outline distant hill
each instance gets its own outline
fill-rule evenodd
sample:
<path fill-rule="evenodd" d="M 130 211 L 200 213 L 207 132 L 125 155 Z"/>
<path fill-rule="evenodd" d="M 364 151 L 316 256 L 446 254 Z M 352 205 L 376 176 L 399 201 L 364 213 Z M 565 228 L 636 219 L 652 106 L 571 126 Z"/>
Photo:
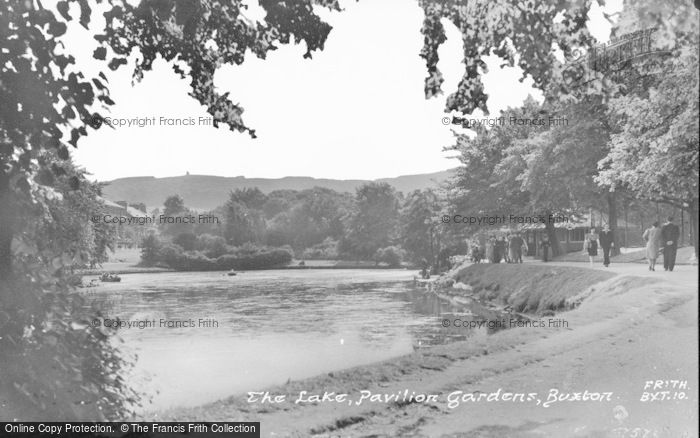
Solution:
<path fill-rule="evenodd" d="M 337 191 L 354 193 L 355 189 L 370 180 L 350 180 L 318 179 L 310 177 L 286 177 L 277 179 L 209 176 L 205 175 L 188 175 L 162 178 L 148 177 L 138 177 L 122 178 L 107 182 L 103 191 L 104 197 L 113 201 L 127 201 L 131 203 L 142 202 L 146 204 L 149 210 L 156 207 L 160 207 L 168 196 L 179 193 L 188 207 L 200 210 L 210 210 L 223 204 L 232 190 L 248 187 L 257 187 L 265 193 L 282 189 L 302 190 L 317 187 L 329 188 Z M 435 186 L 447 179 L 454 173 L 453 169 L 434 173 L 403 176 L 374 180 L 378 182 L 387 182 L 403 193 Z"/>

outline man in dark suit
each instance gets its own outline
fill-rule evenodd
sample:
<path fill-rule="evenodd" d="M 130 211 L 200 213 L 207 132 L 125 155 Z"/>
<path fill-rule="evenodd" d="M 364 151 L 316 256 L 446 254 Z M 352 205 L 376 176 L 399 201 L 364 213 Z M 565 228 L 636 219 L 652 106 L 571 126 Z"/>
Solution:
<path fill-rule="evenodd" d="M 675 263 L 678 241 L 680 234 L 679 227 L 673 223 L 673 217 L 668 217 L 668 222 L 662 226 L 661 233 L 661 239 L 663 243 L 664 269 L 668 271 L 673 271 Z"/>
<path fill-rule="evenodd" d="M 607 223 L 599 235 L 599 241 L 603 250 L 604 259 L 603 263 L 605 267 L 608 267 L 610 263 L 610 252 L 613 247 L 614 249 L 614 236 Z"/>
<path fill-rule="evenodd" d="M 548 262 L 549 249 L 551 246 L 551 242 L 550 244 L 549 238 L 545 231 L 542 236 L 541 239 L 540 243 L 540 247 L 542 251 L 542 258 L 544 262 Z"/>
<path fill-rule="evenodd" d="M 512 250 L 514 257 L 513 263 L 522 263 L 522 249 L 525 243 L 519 232 L 510 239 L 509 246 Z"/>

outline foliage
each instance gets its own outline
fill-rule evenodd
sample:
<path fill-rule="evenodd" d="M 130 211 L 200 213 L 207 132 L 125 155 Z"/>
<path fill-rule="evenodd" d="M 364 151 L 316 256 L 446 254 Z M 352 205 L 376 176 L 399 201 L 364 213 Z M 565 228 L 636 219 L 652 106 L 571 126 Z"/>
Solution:
<path fill-rule="evenodd" d="M 270 245 L 278 246 L 288 244 L 298 251 L 319 244 L 328 238 L 337 239 L 343 235 L 345 228 L 344 219 L 347 214 L 348 197 L 329 189 L 319 188 L 314 188 L 297 192 L 294 199 L 286 199 L 282 202 L 275 202 L 271 195 L 270 200 L 275 203 L 277 209 L 286 204 L 287 209 L 279 212 L 270 220 L 268 228 L 266 242 Z M 270 208 L 271 201 L 265 205 Z"/>
<path fill-rule="evenodd" d="M 215 71 L 223 64 L 240 65 L 248 52 L 264 59 L 268 52 L 292 41 L 306 44 L 307 51 L 304 57 L 310 57 L 313 51 L 322 49 L 331 27 L 315 14 L 312 6 L 317 5 L 339 10 L 337 0 L 306 0 L 290 2 L 260 1 L 260 5 L 267 13 L 263 22 L 253 22 L 245 17 L 246 6 L 242 0 L 224 1 L 192 0 L 185 2 L 173 0 L 144 0 L 133 6 L 133 2 L 112 0 L 112 9 L 105 14 L 106 26 L 104 33 L 96 37 L 104 46 L 94 52 L 97 59 L 106 59 L 108 47 L 114 54 L 108 65 L 113 70 L 127 63 L 127 57 L 137 49 L 141 56 L 134 70 L 134 80 L 141 80 L 145 71 L 149 71 L 158 56 L 173 64 L 173 70 L 183 78 L 190 78 L 190 95 L 203 105 L 212 116 L 216 127 L 221 123 L 228 125 L 230 129 L 248 133 L 255 138 L 255 132 L 244 124 L 242 118 L 243 108 L 231 101 L 227 94 L 219 94 L 214 84 Z"/>
<path fill-rule="evenodd" d="M 417 264 L 424 260 L 434 260 L 437 250 L 434 235 L 437 218 L 442 209 L 439 197 L 433 190 L 416 190 L 408 195 L 402 207 L 401 214 L 401 245 L 410 260 Z"/>
<path fill-rule="evenodd" d="M 216 236 L 208 234 L 204 234 L 197 236 L 196 249 L 203 252 L 206 256 L 212 258 L 216 258 L 227 253 L 229 249 L 224 238 L 220 236 Z"/>
<path fill-rule="evenodd" d="M 24 204 L 20 211 L 34 219 L 15 223 L 13 233 L 13 276 L 0 280 L 0 367 L 3 371 L 0 393 L 12 401 L 13 417 L 39 420 L 49 418 L 88 418 L 92 419 L 123 418 L 138 402 L 138 396 L 124 382 L 130 361 L 116 352 L 108 341 L 110 330 L 92 325 L 92 319 L 97 315 L 71 287 L 74 269 L 99 263 L 106 259 L 106 250 L 112 246 L 114 227 L 91 219 L 101 214 L 103 206 L 99 198 L 100 186 L 85 180 L 84 173 L 67 162 L 63 166 L 66 173 L 52 179 L 39 173 L 37 178 L 45 184 L 45 191 L 36 204 Z"/>
<path fill-rule="evenodd" d="M 688 210 L 691 214 L 694 243 L 697 251 L 698 168 L 699 164 L 698 112 L 698 44 L 680 50 L 677 57 L 668 58 L 664 70 L 649 90 L 645 94 L 632 93 L 620 96 L 613 100 L 611 106 L 611 115 L 621 119 L 619 131 L 612 136 L 610 144 L 610 153 L 600 161 L 599 183 L 629 189 L 641 198 L 668 204 Z"/>
<path fill-rule="evenodd" d="M 268 269 L 283 266 L 291 262 L 292 258 L 292 251 L 282 248 L 270 249 L 256 247 L 253 251 L 249 248 L 231 248 L 229 253 L 223 254 L 217 257 L 209 257 L 201 251 L 185 251 L 179 245 L 171 244 L 165 244 L 161 249 L 159 256 L 161 262 L 168 267 L 180 271 L 205 271 L 239 269 L 243 270 Z"/>
<path fill-rule="evenodd" d="M 224 236 L 229 244 L 236 246 L 251 242 L 259 242 L 263 235 L 265 227 L 264 219 L 260 211 L 247 207 L 246 205 L 235 200 L 235 194 L 232 193 L 231 197 L 224 207 L 225 217 Z"/>
<path fill-rule="evenodd" d="M 141 261 L 141 265 L 146 266 L 154 266 L 158 262 L 159 256 L 161 249 L 161 242 L 155 234 L 151 233 L 142 240 L 140 257 Z"/>
<path fill-rule="evenodd" d="M 304 250 L 302 257 L 303 259 L 318 260 L 334 260 L 339 258 L 338 250 L 338 241 L 334 240 L 330 237 L 327 237 L 324 241 Z"/>
<path fill-rule="evenodd" d="M 187 211 L 182 197 L 178 195 L 172 195 L 167 198 L 164 202 L 163 216 L 176 216 Z"/>
<path fill-rule="evenodd" d="M 558 105 L 551 109 L 548 114 L 564 118 L 568 123 L 553 126 L 548 129 L 533 133 L 526 139 L 518 141 L 505 152 L 507 156 L 516 157 L 505 161 L 517 161 L 523 166 L 516 177 L 521 189 L 529 194 L 529 208 L 533 211 L 544 211 L 556 213 L 570 213 L 579 208 L 600 207 L 602 196 L 602 189 L 595 184 L 594 177 L 597 173 L 597 162 L 606 155 L 609 136 L 609 129 L 599 118 L 605 115 L 593 105 L 579 104 Z"/>
<path fill-rule="evenodd" d="M 348 232 L 341 243 L 341 252 L 346 252 L 355 257 L 367 260 L 372 258 L 378 249 L 391 245 L 395 239 L 398 221 L 399 201 L 398 195 L 393 187 L 386 183 L 367 183 L 357 189 L 355 200 L 355 209 L 349 221 Z"/>
<path fill-rule="evenodd" d="M 533 98 L 528 98 L 521 108 L 508 109 L 500 114 L 505 122 L 488 129 L 477 125 L 475 138 L 465 134 L 456 135 L 456 144 L 447 149 L 459 152 L 457 158 L 461 164 L 452 183 L 454 203 L 452 207 L 455 213 L 474 216 L 487 215 L 513 214 L 526 211 L 530 202 L 530 193 L 522 188 L 518 177 L 525 164 L 523 158 L 517 154 L 507 154 L 521 141 L 526 139 L 542 128 L 524 125 L 513 125 L 509 122 L 511 118 L 524 120 L 540 117 L 540 106 Z"/>
<path fill-rule="evenodd" d="M 376 263 L 384 263 L 392 267 L 400 267 L 402 261 L 405 256 L 405 252 L 400 248 L 396 246 L 389 246 L 387 247 L 378 249 L 375 254 L 374 259 Z"/>
<path fill-rule="evenodd" d="M 447 98 L 446 111 L 458 111 L 464 114 L 471 114 L 476 108 L 488 113 L 486 104 L 487 98 L 481 78 L 487 67 L 481 58 L 492 53 L 501 57 L 506 65 L 513 66 L 517 64 L 523 71 L 523 77 L 531 76 L 535 86 L 543 90 L 551 83 L 563 83 L 562 77 L 564 70 L 556 57 L 553 48 L 558 47 L 566 57 L 571 56 L 572 51 L 581 46 L 589 46 L 591 39 L 586 26 L 587 14 L 591 4 L 590 0 L 573 1 L 561 0 L 552 1 L 538 0 L 523 2 L 514 2 L 507 0 L 477 0 L 466 2 L 455 0 L 418 0 L 424 11 L 425 17 L 421 31 L 424 37 L 424 45 L 420 55 L 426 62 L 428 76 L 425 81 L 425 93 L 427 98 L 441 93 L 442 75 L 437 66 L 439 61 L 438 50 L 446 38 L 442 20 L 446 19 L 456 26 L 462 33 L 464 73 L 456 91 Z"/>
<path fill-rule="evenodd" d="M 521 108 L 511 109 L 502 113 L 505 122 L 490 129 L 478 129 L 476 138 L 460 135 L 454 149 L 460 152 L 459 159 L 463 164 L 454 183 L 459 214 L 499 216 L 564 214 L 569 215 L 605 205 L 607 188 L 598 186 L 594 178 L 598 175 L 597 162 L 606 156 L 611 128 L 606 121 L 605 107 L 592 97 L 588 102 L 572 102 L 540 105 L 528 98 Z M 561 253 L 552 223 L 546 223 L 546 228 L 555 255 Z M 542 125 L 514 125 L 509 121 L 513 118 L 523 120 L 535 120 Z"/>
<path fill-rule="evenodd" d="M 198 239 L 196 235 L 190 232 L 182 233 L 178 235 L 173 239 L 173 243 L 181 247 L 186 251 L 190 251 L 194 250 L 197 244 Z"/>

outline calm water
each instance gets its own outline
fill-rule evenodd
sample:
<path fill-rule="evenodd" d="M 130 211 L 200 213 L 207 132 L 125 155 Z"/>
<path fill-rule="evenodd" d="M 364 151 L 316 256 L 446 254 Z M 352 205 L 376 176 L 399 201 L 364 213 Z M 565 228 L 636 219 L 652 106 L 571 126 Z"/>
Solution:
<path fill-rule="evenodd" d="M 486 330 L 442 328 L 441 318 L 457 315 L 487 318 L 495 315 L 474 303 L 467 308 L 456 308 L 413 286 L 413 273 L 403 270 L 308 270 L 249 271 L 230 278 L 218 272 L 138 274 L 122 275 L 122 283 L 101 283 L 98 287 L 84 289 L 89 301 L 102 310 L 104 318 L 126 321 L 155 321 L 156 327 L 119 329 L 119 336 L 125 341 L 118 348 L 138 355 L 132 380 L 152 396 L 152 402 L 145 410 L 163 409 L 168 407 L 198 405 L 246 391 L 258 391 L 277 384 L 402 355 L 427 345 L 465 339 L 470 336 L 486 336 Z M 191 321 L 196 327 L 159 328 L 161 319 L 169 321 Z"/>

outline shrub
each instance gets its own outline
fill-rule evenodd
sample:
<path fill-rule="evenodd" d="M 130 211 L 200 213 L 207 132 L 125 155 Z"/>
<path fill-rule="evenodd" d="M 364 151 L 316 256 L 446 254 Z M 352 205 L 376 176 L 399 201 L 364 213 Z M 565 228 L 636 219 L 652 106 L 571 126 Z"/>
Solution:
<path fill-rule="evenodd" d="M 150 234 L 144 238 L 141 243 L 141 265 L 146 266 L 152 266 L 156 264 L 159 260 L 159 253 L 161 249 L 162 244 L 158 238 L 158 237 L 153 234 Z"/>
<path fill-rule="evenodd" d="M 230 250 L 224 238 L 220 236 L 216 236 L 209 234 L 201 234 L 197 239 L 196 249 L 203 252 L 207 257 L 213 258 L 217 258 L 229 252 Z"/>
<path fill-rule="evenodd" d="M 195 250 L 197 243 L 197 237 L 192 233 L 180 233 L 173 239 L 173 243 L 178 245 L 186 251 L 190 251 Z"/>
<path fill-rule="evenodd" d="M 399 267 L 405 255 L 405 251 L 400 248 L 396 246 L 388 246 L 390 247 L 381 248 L 376 251 L 374 258 L 375 262 L 380 263 L 385 263 L 392 267 Z"/>
<path fill-rule="evenodd" d="M 292 258 L 292 253 L 287 249 L 257 250 L 257 253 L 251 253 L 248 249 L 244 250 L 245 254 L 225 254 L 215 258 L 211 258 L 201 252 L 197 251 L 183 252 L 179 245 L 167 244 L 162 247 L 160 253 L 160 261 L 164 263 L 169 267 L 176 270 L 189 271 L 203 271 L 236 269 L 243 270 L 266 269 L 282 266 L 291 262 Z"/>
<path fill-rule="evenodd" d="M 166 243 L 161 246 L 159 253 L 159 262 L 162 262 L 169 266 L 171 266 L 178 263 L 178 261 L 183 255 L 183 249 L 178 245 L 170 243 Z"/>
<path fill-rule="evenodd" d="M 303 255 L 302 255 L 304 259 L 319 260 L 333 260 L 338 259 L 338 241 L 332 239 L 329 237 L 322 242 L 304 250 Z"/>

